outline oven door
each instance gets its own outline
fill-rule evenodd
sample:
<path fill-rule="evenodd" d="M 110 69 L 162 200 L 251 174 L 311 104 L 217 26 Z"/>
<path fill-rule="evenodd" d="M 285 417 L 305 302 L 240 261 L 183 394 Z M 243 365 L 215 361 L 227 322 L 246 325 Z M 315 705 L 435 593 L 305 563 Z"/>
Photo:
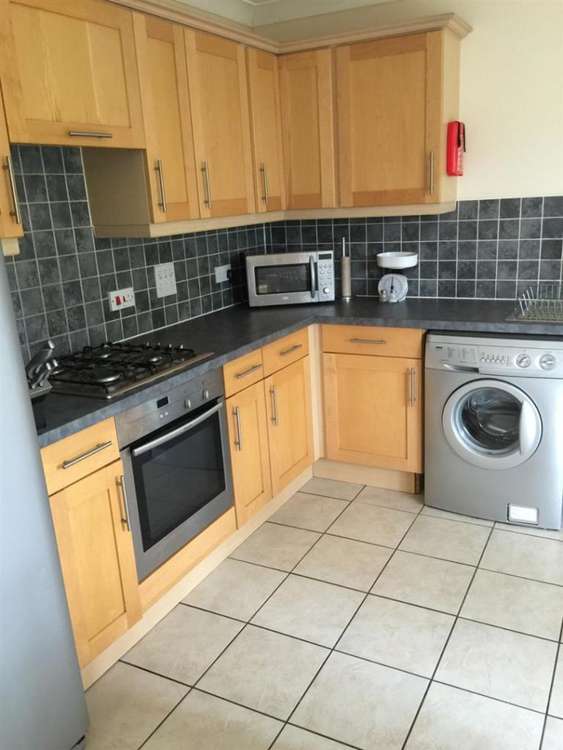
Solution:
<path fill-rule="evenodd" d="M 319 301 L 317 258 L 315 253 L 288 253 L 254 256 L 247 256 L 246 260 L 249 306 L 266 306 L 286 304 L 305 303 Z"/>
<path fill-rule="evenodd" d="M 207 406 L 135 443 L 121 453 L 124 464 L 127 501 L 139 580 L 145 578 L 233 505 L 233 495 L 226 422 L 222 400 L 211 406 Z"/>

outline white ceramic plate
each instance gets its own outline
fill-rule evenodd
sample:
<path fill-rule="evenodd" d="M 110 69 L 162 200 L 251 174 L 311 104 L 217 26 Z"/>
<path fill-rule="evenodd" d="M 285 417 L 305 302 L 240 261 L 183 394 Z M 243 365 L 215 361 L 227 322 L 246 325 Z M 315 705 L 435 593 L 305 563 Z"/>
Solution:
<path fill-rule="evenodd" d="M 418 259 L 418 253 L 402 252 L 383 252 L 376 255 L 377 263 L 380 267 L 392 269 L 402 269 L 416 266 Z"/>

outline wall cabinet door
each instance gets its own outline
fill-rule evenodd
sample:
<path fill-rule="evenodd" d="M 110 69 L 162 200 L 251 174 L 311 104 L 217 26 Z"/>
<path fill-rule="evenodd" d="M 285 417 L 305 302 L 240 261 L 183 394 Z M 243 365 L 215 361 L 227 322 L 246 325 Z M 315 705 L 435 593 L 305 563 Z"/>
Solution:
<path fill-rule="evenodd" d="M 276 55 L 254 49 L 247 49 L 247 55 L 254 166 L 254 177 L 256 189 L 256 204 L 259 212 L 278 211 L 285 208 L 285 187 L 283 169 L 283 152 L 282 145 L 278 61 Z"/>
<path fill-rule="evenodd" d="M 327 49 L 284 55 L 279 58 L 285 171 L 288 209 L 300 209 L 332 207 L 336 205 L 335 184 L 334 103 L 333 87 L 332 52 Z"/>
<path fill-rule="evenodd" d="M 23 228 L 17 200 L 15 177 L 10 153 L 10 149 L 2 101 L 1 91 L 0 93 L 0 208 L 0 238 L 18 237 L 23 235 Z"/>
<path fill-rule="evenodd" d="M 154 17 L 135 14 L 134 20 L 145 124 L 152 214 L 154 222 L 199 218 L 199 208 L 188 87 L 183 27 Z"/>
<path fill-rule="evenodd" d="M 119 487 L 122 470 L 121 462 L 117 461 L 51 496 L 50 501 L 65 587 L 80 665 L 84 666 L 140 618 L 141 612 L 132 541 L 126 520 L 125 500 Z"/>
<path fill-rule="evenodd" d="M 242 45 L 207 33 L 186 29 L 185 33 L 191 106 L 192 110 L 196 160 L 199 177 L 200 210 L 202 217 L 212 217 L 247 214 L 256 212 L 252 163 L 245 51 Z"/>
<path fill-rule="evenodd" d="M 12 62 L 8 63 L 4 91 L 11 142 L 84 145 L 137 148 L 144 148 L 144 135 L 134 42 L 132 13 L 111 3 L 94 0 L 13 0 L 9 3 L 15 50 Z"/>
<path fill-rule="evenodd" d="M 227 407 L 230 447 L 237 520 L 237 525 L 241 526 L 271 498 L 270 462 L 268 444 L 268 435 L 264 387 L 264 382 L 260 381 L 242 391 L 227 400 Z"/>
<path fill-rule="evenodd" d="M 438 166 L 441 132 L 441 32 L 419 34 L 346 45 L 336 50 L 337 72 L 339 156 L 340 206 L 350 207 L 431 202 L 437 200 Z"/>
<path fill-rule="evenodd" d="M 309 361 L 308 356 L 271 375 L 265 381 L 271 468 L 273 495 L 277 494 L 291 481 L 313 463 L 312 423 Z"/>
<path fill-rule="evenodd" d="M 325 417 L 325 437 L 327 458 L 345 462 L 418 473 L 422 472 L 421 360 L 404 358 L 335 354 L 323 354 Z"/>

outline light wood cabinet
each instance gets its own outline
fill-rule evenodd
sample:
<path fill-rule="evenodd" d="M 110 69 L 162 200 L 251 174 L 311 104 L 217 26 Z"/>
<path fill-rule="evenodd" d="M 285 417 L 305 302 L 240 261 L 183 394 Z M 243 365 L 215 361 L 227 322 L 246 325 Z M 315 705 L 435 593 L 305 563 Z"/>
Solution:
<path fill-rule="evenodd" d="M 131 12 L 112 3 L 92 0 L 12 0 L 9 5 L 15 52 L 11 61 L 6 64 L 4 92 L 10 138 L 11 142 L 75 145 L 92 145 L 118 148 L 143 148 L 145 144 L 133 30 L 133 16 Z"/>
<path fill-rule="evenodd" d="M 323 358 L 326 457 L 334 460 L 415 473 L 422 473 L 422 360 L 413 358 L 324 353 Z"/>
<path fill-rule="evenodd" d="M 262 351 L 262 355 L 264 367 L 264 375 L 268 376 L 277 371 L 300 359 L 309 353 L 309 343 L 308 328 L 302 329 L 283 337 L 263 347 Z"/>
<path fill-rule="evenodd" d="M 196 160 L 199 176 L 200 213 L 203 218 L 255 213 L 255 192 L 253 176 L 245 51 L 243 45 L 203 32 L 185 29 L 190 97 L 192 112 Z"/>
<path fill-rule="evenodd" d="M 272 497 L 271 486 L 269 449 L 264 387 L 264 381 L 259 381 L 227 400 L 228 427 L 237 519 L 239 528 Z"/>
<path fill-rule="evenodd" d="M 230 396 L 251 385 L 263 379 L 264 375 L 262 349 L 257 349 L 239 357 L 226 364 L 223 369 L 223 374 L 226 396 Z"/>
<path fill-rule="evenodd" d="M 23 228 L 19 209 L 15 178 L 11 157 L 2 99 L 0 90 L 0 199 L 0 238 L 6 238 L 19 237 L 23 235 Z"/>
<path fill-rule="evenodd" d="M 122 466 L 120 461 L 116 461 L 49 497 L 73 631 L 80 665 L 84 666 L 129 628 L 141 615 L 140 603 L 131 534 L 126 520 L 125 500 L 120 489 Z"/>
<path fill-rule="evenodd" d="M 266 401 L 273 495 L 275 495 L 309 466 L 313 463 L 313 453 L 309 359 L 308 355 L 265 379 Z"/>
<path fill-rule="evenodd" d="M 338 109 L 338 137 L 340 205 L 344 207 L 431 203 L 455 198 L 455 179 L 446 177 L 444 165 L 446 121 L 457 118 L 458 81 L 458 39 L 446 30 L 354 43 L 336 49 Z"/>
<path fill-rule="evenodd" d="M 334 109 L 334 85 L 332 53 L 328 48 L 314 51 L 283 55 L 279 57 L 285 175 L 287 190 L 287 205 L 289 209 L 303 209 L 332 207 L 336 205 L 335 176 Z"/>
<path fill-rule="evenodd" d="M 250 105 L 254 163 L 254 178 L 256 189 L 256 205 L 259 212 L 282 210 L 286 206 L 281 127 L 278 62 L 276 55 L 258 50 L 249 48 L 247 54 Z"/>

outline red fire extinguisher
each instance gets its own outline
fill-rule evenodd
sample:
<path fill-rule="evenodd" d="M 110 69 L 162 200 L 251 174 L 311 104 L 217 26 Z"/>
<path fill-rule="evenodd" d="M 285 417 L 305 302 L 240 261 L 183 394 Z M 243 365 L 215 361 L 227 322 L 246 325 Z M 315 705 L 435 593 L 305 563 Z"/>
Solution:
<path fill-rule="evenodd" d="M 465 151 L 465 126 L 463 122 L 457 121 L 448 122 L 447 137 L 447 174 L 451 176 L 463 176 L 463 155 Z"/>

